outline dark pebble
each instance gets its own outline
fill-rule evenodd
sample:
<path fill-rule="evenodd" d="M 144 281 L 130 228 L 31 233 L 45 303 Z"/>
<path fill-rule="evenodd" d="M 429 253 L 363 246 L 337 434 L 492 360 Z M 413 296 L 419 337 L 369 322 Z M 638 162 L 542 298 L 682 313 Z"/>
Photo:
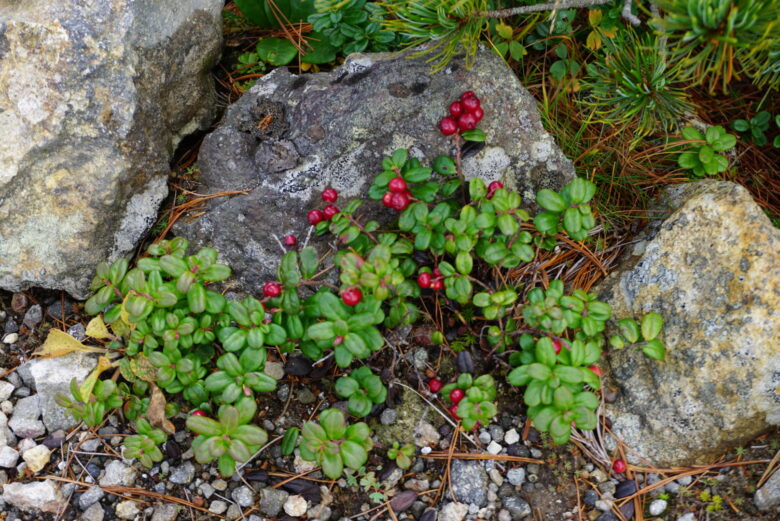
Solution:
<path fill-rule="evenodd" d="M 471 354 L 467 351 L 463 351 L 458 354 L 457 363 L 458 370 L 462 373 L 474 373 L 474 363 Z"/>
<path fill-rule="evenodd" d="M 435 520 L 437 515 L 437 511 L 434 509 L 430 508 L 426 510 L 425 510 L 421 516 L 420 515 L 419 521 L 433 521 Z"/>
<path fill-rule="evenodd" d="M 312 370 L 312 361 L 304 357 L 297 356 L 295 357 L 289 357 L 284 367 L 284 373 L 300 377 L 310 374 Z"/>
<path fill-rule="evenodd" d="M 584 502 L 586 506 L 590 507 L 594 507 L 596 502 L 599 498 L 598 493 L 591 489 L 586 492 L 584 496 Z"/>
<path fill-rule="evenodd" d="M 529 448 L 523 445 L 518 442 L 507 446 L 507 451 L 508 455 L 516 457 L 530 457 L 530 452 Z"/>
<path fill-rule="evenodd" d="M 385 467 L 382 471 L 379 476 L 380 481 L 384 481 L 388 479 L 393 472 L 397 467 L 397 465 L 393 463 L 391 463 Z"/>
<path fill-rule="evenodd" d="M 164 448 L 166 455 L 168 459 L 178 463 L 181 458 L 181 452 L 179 447 L 177 443 L 173 440 L 169 440 L 165 442 Z"/>
<path fill-rule="evenodd" d="M 616 489 L 614 496 L 618 499 L 634 494 L 637 490 L 636 481 L 627 480 L 621 482 L 617 484 Z"/>
<path fill-rule="evenodd" d="M 596 521 L 619 521 L 619 520 L 613 513 L 609 512 L 605 512 L 597 518 L 596 517 Z"/>
<path fill-rule="evenodd" d="M 43 441 L 43 445 L 50 449 L 59 448 L 64 440 L 65 436 L 65 432 L 59 429 L 50 435 Z"/>
<path fill-rule="evenodd" d="M 449 436 L 452 431 L 452 427 L 448 423 L 444 423 L 438 430 L 439 434 L 443 437 L 445 437 Z"/>
<path fill-rule="evenodd" d="M 333 361 L 329 359 L 317 365 L 312 367 L 309 377 L 313 379 L 320 379 L 326 376 L 330 371 L 333 366 L 332 362 Z"/>
<path fill-rule="evenodd" d="M 64 303 L 64 308 L 60 299 L 56 299 L 51 305 L 47 307 L 47 313 L 52 317 L 56 319 L 62 320 L 68 317 L 73 314 L 72 306 L 71 302 L 66 299 Z"/>
<path fill-rule="evenodd" d="M 88 463 L 86 467 L 87 472 L 88 472 L 93 479 L 98 479 L 99 476 L 101 472 L 101 469 L 97 464 L 93 463 Z"/>
<path fill-rule="evenodd" d="M 266 471 L 258 469 L 259 470 L 254 470 L 246 472 L 242 476 L 248 481 L 257 481 L 264 482 L 268 481 L 268 474 Z"/>
<path fill-rule="evenodd" d="M 319 488 L 315 483 L 299 479 L 296 479 L 281 485 L 283 489 L 292 494 L 302 495 L 306 500 L 316 504 L 321 501 L 321 494 Z"/>
<path fill-rule="evenodd" d="M 395 512 L 402 512 L 408 509 L 413 504 L 417 497 L 417 493 L 411 490 L 407 490 L 400 493 L 393 497 L 394 498 L 390 501 L 390 505 Z"/>
<path fill-rule="evenodd" d="M 18 333 L 19 329 L 18 325 L 17 324 L 13 319 L 9 317 L 5 323 L 4 334 L 7 334 Z"/>
<path fill-rule="evenodd" d="M 479 152 L 486 146 L 485 142 L 466 141 L 461 147 L 461 154 L 462 160 L 475 155 Z"/>
<path fill-rule="evenodd" d="M 630 520 L 633 519 L 635 512 L 634 501 L 629 501 L 620 507 L 619 509 L 621 513 L 626 520 Z"/>

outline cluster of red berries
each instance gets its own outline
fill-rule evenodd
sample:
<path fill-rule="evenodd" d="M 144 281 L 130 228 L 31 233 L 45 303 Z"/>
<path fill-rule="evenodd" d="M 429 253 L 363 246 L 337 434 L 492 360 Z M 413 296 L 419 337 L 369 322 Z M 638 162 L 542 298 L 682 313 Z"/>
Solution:
<path fill-rule="evenodd" d="M 453 102 L 449 107 L 450 116 L 447 116 L 440 120 L 438 127 L 442 134 L 448 136 L 456 133 L 475 129 L 479 121 L 483 118 L 484 114 L 480 101 L 473 91 L 466 91 L 461 95 L 459 100 Z"/>
<path fill-rule="evenodd" d="M 310 225 L 315 226 L 320 222 L 326 220 L 331 220 L 334 216 L 340 212 L 339 208 L 332 204 L 338 199 L 338 192 L 334 189 L 329 187 L 322 192 L 321 197 L 324 202 L 329 203 L 323 210 L 314 209 L 308 212 L 307 219 Z M 288 240 L 287 236 L 284 240 Z"/>
<path fill-rule="evenodd" d="M 425 271 L 420 273 L 417 278 L 417 283 L 421 288 L 426 289 L 440 290 L 444 288 L 443 277 L 441 272 L 438 267 L 433 269 L 433 272 L 431 273 Z"/>
<path fill-rule="evenodd" d="M 399 175 L 389 181 L 388 186 L 389 191 L 384 194 L 382 201 L 386 207 L 394 209 L 398 211 L 402 211 L 407 208 L 410 203 L 412 197 L 410 192 L 407 189 L 407 182 Z"/>
<path fill-rule="evenodd" d="M 465 393 L 462 389 L 456 388 L 450 391 L 449 398 L 452 404 L 449 410 L 452 416 L 456 419 L 460 419 L 456 413 L 459 402 L 465 397 Z M 442 389 L 443 385 L 441 381 L 437 378 L 433 378 L 428 381 L 428 388 L 431 393 L 437 393 Z"/>

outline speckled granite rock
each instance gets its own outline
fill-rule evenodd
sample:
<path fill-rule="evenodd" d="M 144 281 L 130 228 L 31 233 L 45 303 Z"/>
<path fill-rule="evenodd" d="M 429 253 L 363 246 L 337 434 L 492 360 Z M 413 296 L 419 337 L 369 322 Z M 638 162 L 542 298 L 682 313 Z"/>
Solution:
<path fill-rule="evenodd" d="M 58 484 L 50 480 L 36 481 L 29 483 L 11 483 L 3 485 L 3 491 L 2 498 L 6 503 L 26 511 L 39 511 L 55 513 L 61 513 L 68 505 L 68 501 L 62 494 Z"/>
<path fill-rule="evenodd" d="M 612 304 L 614 317 L 638 316 L 651 311 L 662 313 L 665 323 L 661 339 L 667 344 L 667 361 L 656 362 L 635 351 L 613 351 L 609 360 L 611 378 L 621 391 L 618 400 L 607 408 L 614 432 L 638 455 L 661 467 L 709 462 L 730 448 L 748 441 L 772 425 L 780 424 L 780 230 L 776 229 L 744 188 L 729 182 L 710 180 L 667 188 L 661 206 L 671 212 L 665 220 L 651 224 L 644 237 L 625 257 L 620 268 L 597 289 L 603 299 Z"/>
<path fill-rule="evenodd" d="M 0 2 L 0 136 L 0 230 L 0 288 L 16 291 L 34 286 L 65 290 L 77 297 L 85 297 L 97 262 L 129 253 L 156 218 L 157 207 L 167 193 L 166 179 L 173 150 L 183 136 L 209 125 L 214 115 L 213 81 L 209 72 L 220 52 L 222 0 L 198 0 L 153 2 L 125 0 L 54 0 L 46 2 Z"/>
<path fill-rule="evenodd" d="M 211 200 L 211 211 L 200 219 L 177 226 L 178 233 L 194 240 L 195 246 L 208 245 L 215 246 L 246 288 L 254 288 L 275 275 L 281 249 L 272 235 L 307 234 L 306 211 L 321 203 L 320 192 L 330 185 L 340 192 L 339 205 L 355 197 L 367 198 L 368 188 L 381 167 L 381 159 L 400 147 L 408 147 L 413 155 L 430 159 L 451 151 L 451 140 L 440 134 L 435 125 L 447 112 L 447 107 L 462 91 L 473 90 L 480 96 L 485 114 L 480 126 L 488 135 L 485 148 L 463 162 L 466 177 L 480 176 L 488 180 L 501 179 L 507 187 L 520 189 L 527 201 L 532 201 L 535 191 L 544 187 L 559 188 L 573 177 L 573 168 L 541 124 L 535 101 L 497 55 L 482 48 L 471 71 L 465 69 L 461 60 L 455 60 L 447 70 L 431 76 L 429 63 L 389 54 L 352 54 L 343 66 L 331 72 L 294 76 L 282 67 L 260 79 L 239 101 L 231 106 L 221 126 L 204 140 L 198 160 L 205 193 L 247 189 L 249 194 Z M 386 217 L 391 214 L 377 202 L 373 207 Z"/>

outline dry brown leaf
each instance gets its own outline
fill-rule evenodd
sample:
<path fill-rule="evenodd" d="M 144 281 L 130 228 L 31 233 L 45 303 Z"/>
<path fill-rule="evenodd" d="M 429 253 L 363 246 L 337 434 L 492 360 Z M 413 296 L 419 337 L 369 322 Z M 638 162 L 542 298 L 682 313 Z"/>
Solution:
<path fill-rule="evenodd" d="M 106 349 L 90 346 L 86 346 L 76 339 L 67 333 L 57 329 L 51 329 L 44 343 L 34 354 L 35 356 L 50 357 L 56 357 L 65 355 L 75 351 L 80 351 L 90 353 L 106 353 Z"/>
<path fill-rule="evenodd" d="M 166 418 L 165 411 L 166 401 L 163 393 L 153 382 L 151 385 L 152 392 L 149 404 L 147 410 L 147 419 L 152 426 L 160 428 L 169 435 L 173 435 L 175 432 L 175 426 Z"/>

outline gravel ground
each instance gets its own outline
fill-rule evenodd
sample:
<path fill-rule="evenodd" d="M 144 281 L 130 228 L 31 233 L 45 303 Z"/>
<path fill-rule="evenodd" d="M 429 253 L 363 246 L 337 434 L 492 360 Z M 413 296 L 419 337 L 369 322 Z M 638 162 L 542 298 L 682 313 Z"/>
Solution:
<path fill-rule="evenodd" d="M 0 294 L 0 481 L 0 518 L 7 521 L 53 519 L 96 521 L 118 519 L 163 521 L 220 519 L 258 521 L 262 519 L 359 520 L 387 519 L 386 501 L 394 508 L 396 518 L 428 521 L 517 520 L 572 520 L 607 521 L 619 519 L 613 512 L 624 497 L 670 476 L 638 474 L 635 482 L 588 461 L 573 445 L 555 448 L 533 429 L 526 429 L 517 393 L 500 384 L 499 414 L 494 422 L 471 433 L 472 443 L 460 435 L 457 447 L 451 448 L 453 428 L 433 410 L 420 411 L 415 429 L 418 448 L 411 470 L 403 471 L 386 458 L 379 441 L 363 471 L 332 482 L 314 470 L 303 478 L 289 479 L 315 467 L 298 456 L 282 457 L 277 443 L 231 478 L 221 478 L 214 467 L 197 464 L 190 449 L 191 435 L 183 426 L 185 414 L 173 418 L 177 431 L 165 445 L 165 460 L 149 469 L 121 457 L 121 436 L 130 432 L 120 413 L 115 411 L 96 432 L 77 427 L 49 432 L 45 426 L 51 412 L 41 405 L 41 391 L 24 364 L 51 327 L 71 326 L 73 336 L 83 335 L 78 305 L 53 294 L 31 293 L 24 295 Z M 756 485 L 767 464 L 719 467 L 705 473 L 672 480 L 642 496 L 637 505 L 646 518 L 666 521 L 777 520 L 778 509 L 759 511 L 756 502 L 765 507 L 780 499 L 780 476 L 770 481 L 754 499 Z M 331 395 L 332 383 L 321 379 L 301 360 L 270 366 L 282 380 L 275 395 L 261 396 L 258 421 L 273 439 L 327 406 L 345 407 Z M 440 353 L 419 346 L 398 359 L 394 376 L 386 370 L 382 375 L 386 382 L 396 378 L 426 394 L 421 383 Z M 378 433 L 401 425 L 405 414 L 403 389 L 399 385 L 391 387 L 386 406 L 377 406 L 368 420 Z M 780 433 L 774 432 L 727 456 L 723 460 L 770 460 L 780 448 Z M 495 459 L 454 458 L 448 470 L 447 461 L 432 456 L 453 452 L 494 455 Z M 453 363 L 442 364 L 439 376 L 451 377 L 457 369 Z M 633 514 L 633 502 L 621 509 L 627 517 Z M 387 360 L 377 360 L 377 368 L 392 366 Z"/>

